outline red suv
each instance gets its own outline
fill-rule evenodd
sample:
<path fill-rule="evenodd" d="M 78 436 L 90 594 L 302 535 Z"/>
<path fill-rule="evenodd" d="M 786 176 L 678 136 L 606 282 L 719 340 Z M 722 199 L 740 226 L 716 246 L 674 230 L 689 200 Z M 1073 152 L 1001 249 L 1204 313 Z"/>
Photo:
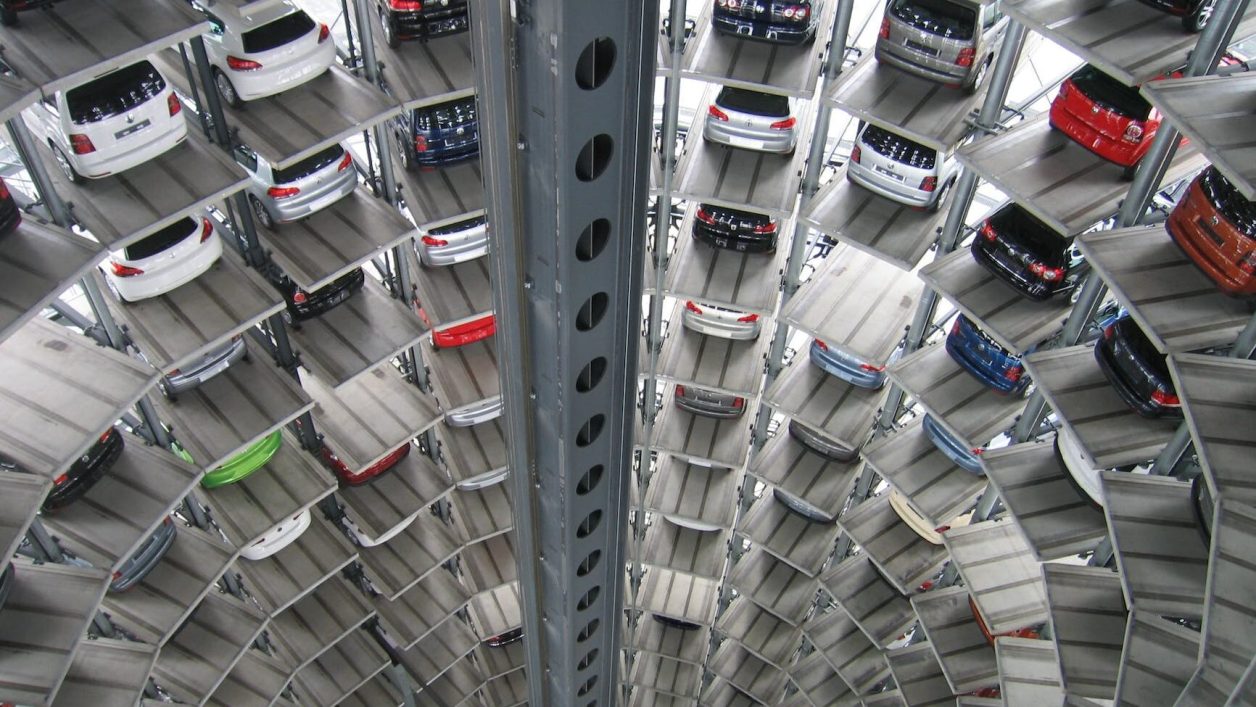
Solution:
<path fill-rule="evenodd" d="M 1256 202 L 1247 200 L 1215 167 L 1210 167 L 1197 176 L 1166 222 L 1166 227 L 1175 242 L 1198 267 L 1226 294 L 1241 296 L 1256 295 Z"/>

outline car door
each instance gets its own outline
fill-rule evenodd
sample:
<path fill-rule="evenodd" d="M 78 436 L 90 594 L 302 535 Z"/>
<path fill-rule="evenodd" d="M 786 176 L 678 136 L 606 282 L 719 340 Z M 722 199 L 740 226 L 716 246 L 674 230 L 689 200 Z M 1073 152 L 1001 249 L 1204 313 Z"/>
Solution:
<path fill-rule="evenodd" d="M 31 117 L 26 122 L 28 126 L 43 143 L 51 141 L 69 155 L 68 139 L 61 124 L 61 112 L 56 100 L 60 92 L 51 97 L 46 97 L 34 104 L 24 115 Z"/>
<path fill-rule="evenodd" d="M 205 40 L 204 45 L 211 65 L 220 67 L 225 66 L 228 49 L 224 46 L 225 24 L 221 19 L 206 10 L 205 15 L 210 24 L 210 31 L 202 36 Z"/>

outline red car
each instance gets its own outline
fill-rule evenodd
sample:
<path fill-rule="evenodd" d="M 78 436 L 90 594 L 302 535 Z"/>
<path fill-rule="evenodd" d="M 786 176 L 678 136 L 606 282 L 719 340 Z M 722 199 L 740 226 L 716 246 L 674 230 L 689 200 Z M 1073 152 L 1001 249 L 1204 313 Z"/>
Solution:
<path fill-rule="evenodd" d="M 492 312 L 472 320 L 437 330 L 432 332 L 432 343 L 437 348 L 449 348 L 461 346 L 481 341 L 495 334 L 495 316 Z"/>
<path fill-rule="evenodd" d="M 1141 96 L 1138 87 L 1127 86 L 1088 63 L 1074 73 L 1062 83 L 1060 91 L 1051 104 L 1049 118 L 1051 126 L 1061 131 L 1074 141 L 1102 158 L 1127 168 L 1126 178 L 1132 177 L 1134 169 L 1149 149 L 1162 120 L 1160 113 Z M 1221 59 L 1222 66 L 1242 63 L 1237 57 L 1227 54 Z M 1167 77 L 1180 78 L 1183 73 L 1181 69 L 1170 73 Z M 1161 75 L 1151 80 L 1162 80 L 1167 76 Z M 1184 137 L 1180 143 L 1184 145 L 1188 142 Z"/>
<path fill-rule="evenodd" d="M 324 445 L 321 451 L 322 458 L 337 476 L 342 484 L 352 486 L 357 486 L 365 483 L 382 474 L 398 464 L 410 453 L 411 443 L 407 442 L 400 447 L 392 451 L 381 460 L 370 466 L 356 472 L 352 471 L 330 448 Z"/>
<path fill-rule="evenodd" d="M 1166 228 L 1172 238 L 1191 260 L 1226 294 L 1237 296 L 1256 295 L 1256 202 L 1247 200 L 1215 167 L 1210 167 L 1196 177 L 1167 220 Z"/>

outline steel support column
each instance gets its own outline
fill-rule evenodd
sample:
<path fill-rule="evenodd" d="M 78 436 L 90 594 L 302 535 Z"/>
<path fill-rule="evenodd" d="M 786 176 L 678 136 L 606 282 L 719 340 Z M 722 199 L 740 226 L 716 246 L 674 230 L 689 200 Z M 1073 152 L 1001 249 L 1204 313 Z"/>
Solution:
<path fill-rule="evenodd" d="M 625 566 L 624 531 L 633 442 L 648 170 L 647 166 L 658 4 L 623 0 L 508 3 L 503 0 L 472 0 L 483 162 L 498 331 L 503 395 L 514 501 L 516 543 L 531 704 L 558 707 L 616 704 Z"/>

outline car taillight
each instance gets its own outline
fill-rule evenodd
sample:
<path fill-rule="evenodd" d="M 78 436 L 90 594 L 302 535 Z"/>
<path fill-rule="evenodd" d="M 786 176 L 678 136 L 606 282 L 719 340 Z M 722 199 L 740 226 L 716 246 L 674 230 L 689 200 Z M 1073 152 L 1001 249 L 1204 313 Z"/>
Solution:
<path fill-rule="evenodd" d="M 745 399 L 741 397 L 737 397 L 733 400 L 732 404 L 734 408 L 740 408 L 744 407 Z"/>
<path fill-rule="evenodd" d="M 676 385 L 674 390 L 675 396 L 680 397 L 684 397 L 686 392 L 686 388 L 682 385 Z"/>
<path fill-rule="evenodd" d="M 122 277 L 130 277 L 143 274 L 145 272 L 141 269 L 125 265 L 114 261 L 110 261 L 111 268 L 115 276 Z"/>
<path fill-rule="evenodd" d="M 448 241 L 430 236 L 424 236 L 420 239 L 424 245 L 435 247 L 442 247 L 448 245 Z"/>
<path fill-rule="evenodd" d="M 94 152 L 95 148 L 90 138 L 84 134 L 71 134 L 69 137 L 72 150 L 75 154 L 86 154 Z"/>
<path fill-rule="evenodd" d="M 321 43 L 327 40 L 330 36 L 330 31 L 329 27 L 325 24 L 320 23 L 320 26 L 318 39 L 318 43 Z"/>
<path fill-rule="evenodd" d="M 753 227 L 753 232 L 759 234 L 766 234 L 775 232 L 777 228 L 777 224 L 774 222 L 767 222 L 769 223 L 757 225 Z"/>
<path fill-rule="evenodd" d="M 710 213 L 701 208 L 699 208 L 696 214 L 696 217 L 703 222 L 709 224 L 715 224 L 716 220 Z"/>
<path fill-rule="evenodd" d="M 982 448 L 972 448 L 971 453 L 978 456 L 982 455 L 985 450 Z"/>
<path fill-rule="evenodd" d="M 428 147 L 427 141 L 426 137 L 421 135 L 415 137 L 415 148 L 417 152 L 423 152 L 427 151 Z"/>
<path fill-rule="evenodd" d="M 307 296 L 305 292 L 299 289 L 294 292 L 293 296 L 293 300 L 294 304 L 304 304 L 307 300 Z"/>
<path fill-rule="evenodd" d="M 814 343 L 820 350 L 828 352 L 829 348 L 825 342 L 819 339 L 815 339 Z"/>
<path fill-rule="evenodd" d="M 334 467 L 345 475 L 352 475 L 351 471 L 328 447 L 324 446 L 321 451 L 321 455 L 326 462 Z"/>
<path fill-rule="evenodd" d="M 262 65 L 258 62 L 229 55 L 226 60 L 229 68 L 236 71 L 251 71 L 261 69 Z"/>
<path fill-rule="evenodd" d="M 1156 403 L 1162 406 L 1169 407 L 1176 407 L 1180 406 L 1180 399 L 1174 394 L 1164 390 L 1156 389 L 1151 393 L 1151 399 Z"/>
<path fill-rule="evenodd" d="M 389 5 L 392 9 L 404 11 L 421 11 L 423 6 L 421 0 L 389 0 Z"/>
<path fill-rule="evenodd" d="M 353 159 L 351 154 L 347 150 L 344 156 L 338 166 L 336 171 L 343 171 L 348 168 L 353 164 Z"/>
<path fill-rule="evenodd" d="M 213 232 L 212 223 L 206 218 L 202 218 L 202 228 L 200 242 L 203 243 L 209 239 Z"/>
<path fill-rule="evenodd" d="M 993 241 L 997 240 L 997 233 L 989 221 L 988 220 L 982 223 L 979 233 L 988 241 L 994 242 Z"/>
<path fill-rule="evenodd" d="M 975 48 L 970 47 L 966 47 L 961 49 L 956 59 L 956 66 L 968 67 L 972 66 L 975 58 Z"/>
<path fill-rule="evenodd" d="M 775 122 L 770 125 L 770 129 L 783 130 L 792 129 L 796 124 L 796 118 L 792 117 L 787 118 L 787 119 Z"/>
<path fill-rule="evenodd" d="M 1009 381 L 1014 383 L 1019 381 L 1023 374 L 1023 367 L 1020 365 L 1015 365 L 1005 370 L 1004 374 L 1004 378 Z"/>
<path fill-rule="evenodd" d="M 850 161 L 854 163 L 859 163 L 861 156 L 861 150 L 860 146 L 856 145 L 852 149 L 850 156 Z"/>
<path fill-rule="evenodd" d="M 708 109 L 709 116 L 716 118 L 718 120 L 727 122 L 729 120 L 729 116 L 713 103 Z"/>
<path fill-rule="evenodd" d="M 115 581 L 121 578 L 123 576 L 122 575 L 121 571 L 115 570 L 112 574 L 112 580 Z"/>
<path fill-rule="evenodd" d="M 946 531 L 950 530 L 951 526 L 947 525 L 943 525 L 934 529 L 934 532 L 941 534 L 946 532 Z"/>
<path fill-rule="evenodd" d="M 935 191 L 937 184 L 937 178 L 934 176 L 928 176 L 923 179 L 920 185 L 920 189 L 926 192 L 931 192 Z"/>
<path fill-rule="evenodd" d="M 750 323 L 757 322 L 760 316 L 756 314 L 749 314 L 738 318 L 737 322 Z"/>
<path fill-rule="evenodd" d="M 1142 126 L 1136 123 L 1130 123 L 1125 130 L 1123 134 L 1122 139 L 1128 142 L 1137 143 L 1142 139 L 1144 132 Z"/>
<path fill-rule="evenodd" d="M 685 308 L 692 313 L 700 315 L 703 314 L 703 310 L 699 307 L 692 301 L 686 301 Z"/>
<path fill-rule="evenodd" d="M 106 443 L 110 437 L 114 429 L 111 428 L 102 433 L 98 440 L 99 443 Z"/>
<path fill-rule="evenodd" d="M 960 331 L 960 320 L 958 316 L 954 321 L 950 333 L 953 334 L 958 335 Z"/>
<path fill-rule="evenodd" d="M 167 377 L 172 377 L 180 374 L 182 370 L 177 368 L 169 371 L 166 374 Z"/>
<path fill-rule="evenodd" d="M 1112 339 L 1115 335 L 1115 323 L 1106 326 L 1103 330 L 1103 335 L 1105 339 Z"/>
<path fill-rule="evenodd" d="M 865 363 L 861 363 L 859 367 L 862 370 L 870 372 L 882 372 L 885 370 L 885 366 L 881 366 Z"/>
<path fill-rule="evenodd" d="M 887 18 L 883 18 L 880 28 L 879 33 L 879 38 L 884 39 L 888 39 L 890 34 L 890 20 Z"/>
<path fill-rule="evenodd" d="M 172 92 L 168 98 L 168 108 L 170 116 L 174 116 L 180 113 L 182 105 L 176 94 Z"/>
<path fill-rule="evenodd" d="M 291 197 L 300 193 L 300 189 L 296 187 L 279 187 L 275 186 L 269 188 L 267 191 L 268 196 L 278 199 Z"/>
<path fill-rule="evenodd" d="M 12 197 L 3 179 L 0 179 L 0 199 L 8 199 Z"/>
<path fill-rule="evenodd" d="M 1038 262 L 1034 262 L 1029 265 L 1030 272 L 1046 282 L 1057 282 L 1063 279 L 1065 272 L 1062 268 L 1049 267 L 1042 263 Z"/>
<path fill-rule="evenodd" d="M 68 474 L 61 474 L 54 479 L 54 485 L 59 486 L 65 483 L 68 479 Z"/>
<path fill-rule="evenodd" d="M 1256 251 L 1250 251 L 1239 259 L 1237 263 L 1239 270 L 1248 275 L 1252 275 L 1256 274 Z"/>

